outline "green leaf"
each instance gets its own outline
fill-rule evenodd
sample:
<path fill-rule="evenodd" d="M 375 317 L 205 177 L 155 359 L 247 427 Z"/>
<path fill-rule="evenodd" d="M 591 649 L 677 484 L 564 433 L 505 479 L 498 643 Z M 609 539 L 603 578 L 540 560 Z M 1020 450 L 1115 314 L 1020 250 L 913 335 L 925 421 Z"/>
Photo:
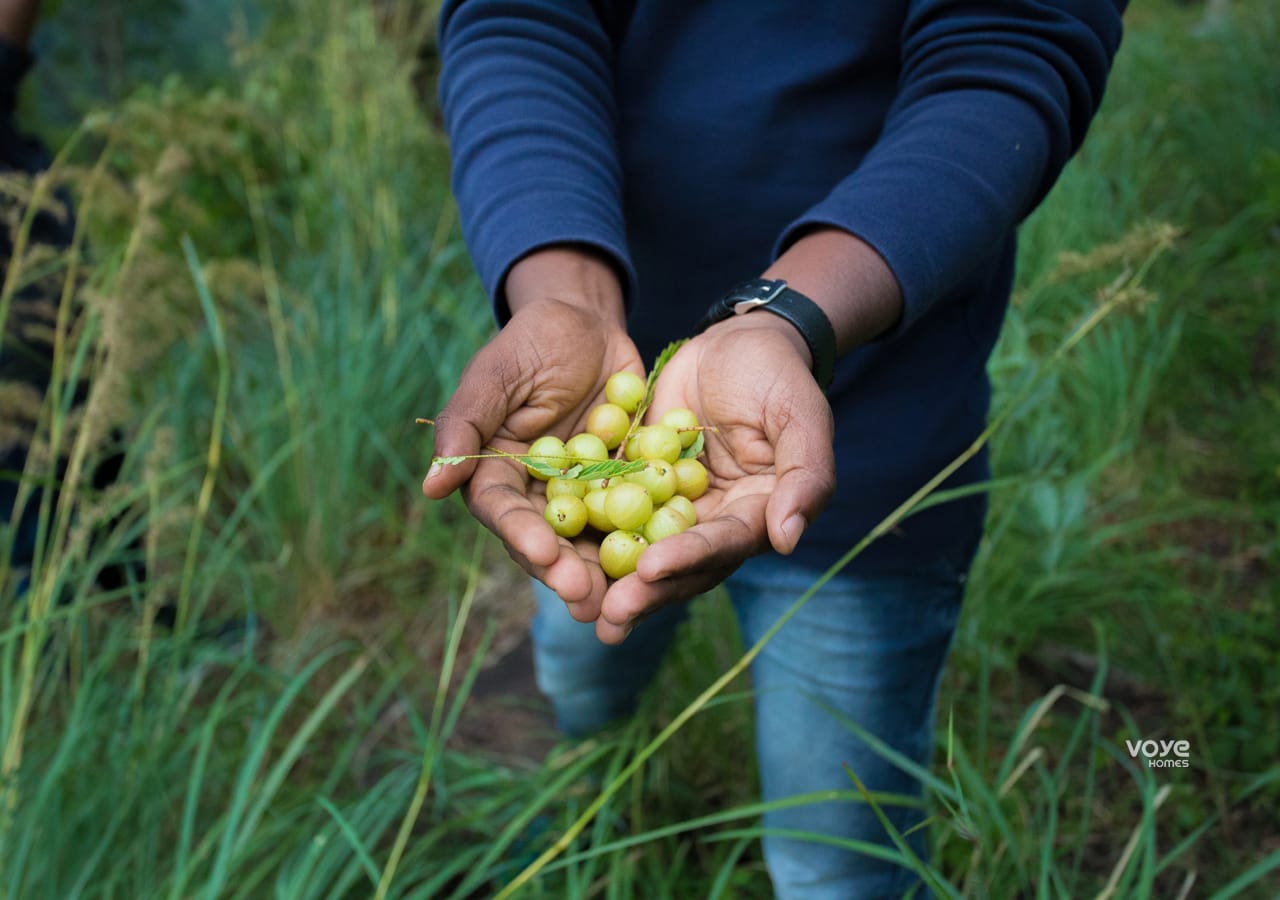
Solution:
<path fill-rule="evenodd" d="M 696 458 L 703 451 L 705 444 L 705 431 L 699 431 L 695 440 L 689 447 L 682 450 L 679 458 L 684 459 L 689 459 Z"/>
<path fill-rule="evenodd" d="M 688 339 L 682 339 L 668 344 L 656 359 L 653 367 L 648 376 L 646 397 L 643 406 L 646 407 L 652 402 L 654 386 L 664 367 L 682 346 L 686 343 Z"/>
<path fill-rule="evenodd" d="M 666 365 L 688 339 L 682 339 L 668 344 L 656 359 L 653 367 L 649 373 L 646 383 L 646 395 L 631 418 L 631 424 L 624 438 L 622 447 L 643 421 L 646 413 L 653 400 L 654 389 L 658 378 Z"/>
<path fill-rule="evenodd" d="M 460 464 L 466 461 L 470 457 L 464 456 L 454 456 L 450 457 L 435 457 L 432 461 L 432 465 L 447 465 L 451 466 Z"/>
<path fill-rule="evenodd" d="M 563 477 L 561 468 L 546 462 L 544 457 L 534 457 L 523 455 L 516 458 L 533 471 L 548 477 Z"/>
<path fill-rule="evenodd" d="M 563 457 L 518 455 L 512 457 L 534 471 L 549 478 L 574 479 L 579 478 L 584 464 L 574 461 L 573 457 Z M 556 459 L 560 464 L 549 462 Z"/>
<path fill-rule="evenodd" d="M 592 480 L 602 478 L 612 478 L 639 471 L 645 467 L 645 460 L 626 461 L 622 460 L 610 460 L 601 462 L 594 462 L 581 467 L 577 473 L 571 476 L 561 476 L 572 478 L 576 480 Z"/>
<path fill-rule="evenodd" d="M 667 364 L 687 341 L 687 339 L 682 339 L 668 344 L 657 358 L 648 376 L 646 384 L 646 395 L 634 417 L 633 422 L 642 422 L 646 411 L 652 403 L 656 382 Z"/>

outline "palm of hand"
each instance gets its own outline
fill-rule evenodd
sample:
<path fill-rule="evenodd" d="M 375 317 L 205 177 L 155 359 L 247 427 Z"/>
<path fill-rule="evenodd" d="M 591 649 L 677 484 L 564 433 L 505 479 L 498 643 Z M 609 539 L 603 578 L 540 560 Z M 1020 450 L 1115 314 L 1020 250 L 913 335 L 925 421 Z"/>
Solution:
<path fill-rule="evenodd" d="M 602 399 L 605 380 L 619 370 L 643 371 L 639 353 L 620 328 L 602 327 L 601 320 L 562 304 L 543 304 L 535 315 L 519 316 L 475 357 L 464 372 L 457 391 L 436 421 L 436 456 L 472 456 L 487 447 L 510 454 L 522 454 L 536 437 L 549 433 L 564 437 L 583 428 L 588 411 Z M 571 603 L 593 598 L 596 610 L 605 591 L 604 577 L 590 551 L 557 537 L 543 519 L 540 498 L 530 495 L 525 468 L 509 459 L 489 458 L 456 466 L 433 468 L 423 486 L 428 496 L 439 498 L 460 487 L 471 513 L 504 542 L 512 558 Z"/>
<path fill-rule="evenodd" d="M 807 524 L 826 501 L 834 487 L 831 410 L 790 341 L 768 321 L 714 330 L 688 342 L 664 369 L 657 383 L 651 419 L 672 408 L 689 407 L 707 427 L 706 457 L 710 486 L 695 504 L 700 521 L 690 530 L 657 543 L 643 554 L 636 573 L 613 584 L 603 599 L 596 634 L 608 644 L 621 641 L 641 616 L 664 603 L 685 599 L 719 584 L 747 558 L 772 546 L 781 552 L 790 552 Z"/>
<path fill-rule="evenodd" d="M 545 338 L 535 335 L 528 343 L 520 367 L 526 387 L 521 403 L 513 405 L 495 435 L 495 440 L 516 441 L 526 445 L 544 434 L 555 434 L 563 439 L 584 430 L 587 415 L 592 407 L 604 401 L 604 385 L 610 375 L 621 370 L 644 371 L 639 354 L 629 339 L 612 338 L 592 330 L 577 334 L 556 333 Z"/>
<path fill-rule="evenodd" d="M 763 505 L 776 486 L 775 449 L 765 432 L 762 422 L 762 411 L 768 404 L 771 387 L 756 384 L 748 385 L 731 373 L 718 368 L 704 368 L 702 348 L 693 344 L 687 353 L 679 353 L 667 367 L 655 390 L 654 409 L 660 411 L 681 407 L 693 410 L 701 423 L 709 428 L 705 435 L 705 455 L 703 459 L 709 478 L 708 491 L 695 503 L 701 523 L 710 523 L 725 519 L 738 519 L 748 522 L 763 518 Z"/>

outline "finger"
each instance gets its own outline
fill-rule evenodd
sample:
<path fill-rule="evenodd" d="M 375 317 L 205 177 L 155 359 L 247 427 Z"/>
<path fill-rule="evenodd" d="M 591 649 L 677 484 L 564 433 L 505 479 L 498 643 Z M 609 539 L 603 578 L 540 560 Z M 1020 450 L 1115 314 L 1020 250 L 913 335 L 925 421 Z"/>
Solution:
<path fill-rule="evenodd" d="M 686 531 L 663 539 L 645 550 L 637 566 L 637 575 L 642 581 L 653 582 L 698 572 L 735 567 L 748 557 L 764 550 L 768 544 L 764 520 L 767 498 L 766 494 L 750 494 L 738 498 L 716 510 L 714 514 Z"/>
<path fill-rule="evenodd" d="M 609 584 L 609 580 L 599 565 L 598 558 L 599 545 L 592 539 L 580 539 L 573 542 L 579 558 L 584 562 L 590 581 L 590 589 L 584 598 L 576 601 L 561 595 L 571 616 L 580 622 L 592 622 L 598 619 Z"/>
<path fill-rule="evenodd" d="M 528 478 L 521 466 L 504 459 L 482 461 L 465 490 L 465 499 L 473 515 L 504 542 L 510 556 L 530 574 L 555 591 L 570 607 L 576 618 L 591 621 L 596 617 L 605 589 L 605 579 L 588 541 L 573 543 L 556 535 L 544 518 L 539 506 L 543 501 L 539 495 L 531 495 L 527 489 Z"/>
<path fill-rule="evenodd" d="M 551 566 L 536 566 L 521 557 L 508 545 L 508 553 L 531 575 L 553 590 L 565 604 L 571 616 L 578 621 L 591 622 L 598 618 L 602 601 L 608 586 L 608 580 L 598 564 L 598 546 L 591 540 L 579 539 L 572 542 L 560 537 L 560 554 Z"/>
<path fill-rule="evenodd" d="M 433 458 L 476 455 L 491 440 L 512 412 L 524 403 L 530 390 L 519 372 L 518 356 L 502 333 L 471 359 L 462 374 L 458 387 L 435 421 Z M 434 499 L 443 498 L 467 481 L 478 467 L 474 459 L 455 465 L 432 465 L 423 483 L 423 493 Z"/>
<path fill-rule="evenodd" d="M 777 483 L 769 498 L 765 514 L 770 542 L 779 553 L 791 554 L 805 530 L 826 505 L 835 490 L 834 427 L 829 405 L 819 389 L 810 380 L 811 388 L 797 391 L 786 408 L 766 420 L 766 434 L 774 448 L 774 461 Z"/>
<path fill-rule="evenodd" d="M 652 582 L 645 582 L 636 575 L 629 575 L 614 583 L 604 597 L 600 617 L 595 621 L 598 640 L 607 644 L 620 644 L 640 621 L 667 604 L 686 601 L 719 585 L 738 567 L 734 564 L 723 568 L 709 569 Z"/>
<path fill-rule="evenodd" d="M 561 538 L 559 553 L 556 559 L 550 566 L 538 566 L 531 563 L 508 545 L 508 553 L 527 572 L 552 590 L 564 602 L 569 613 L 576 621 L 591 622 L 596 620 L 607 588 L 607 579 L 597 563 L 589 558 L 583 547 Z"/>
<path fill-rule="evenodd" d="M 483 460 L 476 468 L 464 491 L 464 498 L 470 511 L 482 524 L 506 543 L 510 552 L 533 566 L 545 569 L 557 561 L 561 549 L 558 538 L 535 505 L 533 497 L 526 490 L 527 476 L 517 464 L 504 459 Z"/>

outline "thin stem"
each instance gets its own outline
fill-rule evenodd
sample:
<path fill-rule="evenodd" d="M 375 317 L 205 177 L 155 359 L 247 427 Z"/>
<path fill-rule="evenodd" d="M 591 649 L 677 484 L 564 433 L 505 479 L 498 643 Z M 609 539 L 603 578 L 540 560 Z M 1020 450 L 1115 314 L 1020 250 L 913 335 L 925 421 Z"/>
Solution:
<path fill-rule="evenodd" d="M 479 584 L 479 561 L 483 545 L 478 535 L 473 551 L 468 580 L 451 632 L 441 670 L 418 781 L 410 806 L 403 819 L 390 855 L 385 866 L 376 891 L 375 900 L 384 900 L 391 885 L 401 859 L 430 787 L 436 762 L 441 754 L 440 737 L 444 720 L 444 708 L 463 634 Z"/>

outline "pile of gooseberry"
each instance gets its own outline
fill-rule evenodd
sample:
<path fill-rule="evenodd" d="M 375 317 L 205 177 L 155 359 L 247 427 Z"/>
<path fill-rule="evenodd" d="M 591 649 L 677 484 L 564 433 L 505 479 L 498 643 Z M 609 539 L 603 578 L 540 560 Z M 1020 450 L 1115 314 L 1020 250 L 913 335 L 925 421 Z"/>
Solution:
<path fill-rule="evenodd" d="M 642 412 L 647 390 L 646 381 L 634 372 L 613 373 L 605 385 L 606 402 L 591 409 L 586 420 L 586 430 L 564 441 L 550 434 L 533 441 L 523 459 L 532 477 L 545 483 L 546 503 L 544 517 L 558 535 L 574 539 L 589 528 L 600 534 L 599 563 L 607 576 L 616 580 L 634 571 L 643 552 L 651 544 L 689 529 L 697 520 L 693 502 L 708 490 L 708 471 L 697 458 L 703 444 L 699 422 L 691 409 L 672 409 L 663 414 L 656 424 L 642 425 L 632 419 Z M 617 451 L 623 460 L 610 461 L 610 451 Z M 592 477 L 604 472 L 614 472 L 606 477 Z"/>

